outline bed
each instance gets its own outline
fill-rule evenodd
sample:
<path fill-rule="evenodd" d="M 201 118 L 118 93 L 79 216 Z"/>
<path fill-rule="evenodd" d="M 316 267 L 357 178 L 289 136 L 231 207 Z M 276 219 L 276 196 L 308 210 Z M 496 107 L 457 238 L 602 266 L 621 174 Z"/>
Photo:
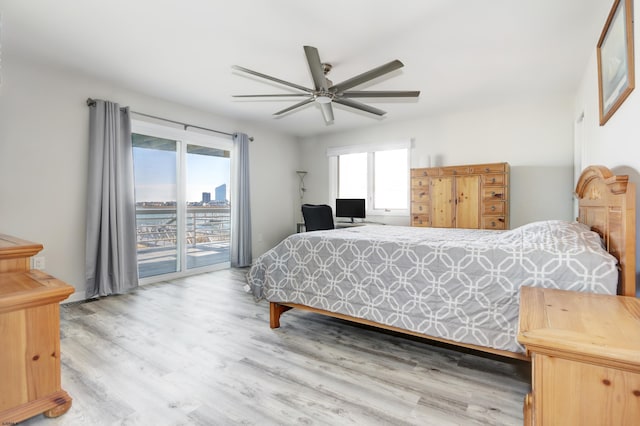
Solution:
<path fill-rule="evenodd" d="M 507 231 L 379 226 L 367 226 L 294 234 L 258 258 L 247 273 L 248 283 L 255 296 L 270 301 L 270 324 L 272 328 L 280 327 L 280 316 L 291 308 L 301 309 L 386 329 L 510 357 L 526 359 L 524 350 L 517 341 L 519 289 L 524 285 L 608 294 L 635 295 L 635 189 L 626 176 L 615 176 L 604 166 L 590 166 L 582 173 L 576 189 L 580 208 L 577 222 L 556 220 L 535 222 Z"/>

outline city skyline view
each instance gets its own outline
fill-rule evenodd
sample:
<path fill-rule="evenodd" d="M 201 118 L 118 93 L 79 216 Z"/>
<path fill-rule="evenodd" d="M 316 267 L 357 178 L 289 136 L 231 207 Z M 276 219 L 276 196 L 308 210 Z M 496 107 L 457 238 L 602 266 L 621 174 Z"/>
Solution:
<path fill-rule="evenodd" d="M 136 202 L 175 202 L 177 197 L 177 155 L 175 151 L 134 147 L 133 150 L 134 164 L 135 196 Z M 206 192 L 214 194 L 216 188 L 226 184 L 226 199 L 229 200 L 230 176 L 230 158 L 188 153 L 186 157 L 186 202 L 191 203 L 202 202 L 202 194 Z"/>

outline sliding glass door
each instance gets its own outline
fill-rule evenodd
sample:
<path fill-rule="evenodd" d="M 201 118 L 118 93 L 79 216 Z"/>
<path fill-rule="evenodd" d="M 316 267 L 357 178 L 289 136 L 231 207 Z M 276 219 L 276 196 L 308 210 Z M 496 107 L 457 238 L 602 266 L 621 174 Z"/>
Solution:
<path fill-rule="evenodd" d="M 171 273 L 179 272 L 178 237 L 178 217 L 177 166 L 178 162 L 177 147 L 177 141 L 139 134 L 132 134 L 133 146 L 136 212 L 138 271 L 140 278 Z"/>
<path fill-rule="evenodd" d="M 229 189 L 230 183 L 230 154 L 228 150 L 213 148 L 197 145 L 187 144 L 186 151 L 186 190 L 187 196 L 185 229 L 187 257 L 186 268 L 191 269 L 209 266 L 229 261 L 230 223 Z"/>
<path fill-rule="evenodd" d="M 230 189 L 230 141 L 195 133 L 143 123 L 133 123 L 133 149 L 136 205 L 138 269 L 140 278 L 154 281 L 195 272 L 227 267 L 229 263 L 230 225 L 229 193 Z"/>

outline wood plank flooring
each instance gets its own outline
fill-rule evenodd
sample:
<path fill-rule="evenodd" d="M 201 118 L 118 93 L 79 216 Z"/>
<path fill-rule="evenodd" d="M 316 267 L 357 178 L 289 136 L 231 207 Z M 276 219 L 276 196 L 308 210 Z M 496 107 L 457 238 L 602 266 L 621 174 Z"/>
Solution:
<path fill-rule="evenodd" d="M 70 411 L 59 418 L 49 419 L 41 415 L 25 421 L 24 425 L 286 425 L 522 425 L 522 400 L 530 387 L 529 363 L 492 357 L 364 327 L 310 313 L 290 311 L 281 316 L 281 329 L 270 330 L 268 302 L 256 302 L 244 289 L 246 269 L 229 269 L 143 287 L 130 294 L 109 297 L 87 303 L 63 305 L 61 311 L 62 386 L 74 399 Z"/>

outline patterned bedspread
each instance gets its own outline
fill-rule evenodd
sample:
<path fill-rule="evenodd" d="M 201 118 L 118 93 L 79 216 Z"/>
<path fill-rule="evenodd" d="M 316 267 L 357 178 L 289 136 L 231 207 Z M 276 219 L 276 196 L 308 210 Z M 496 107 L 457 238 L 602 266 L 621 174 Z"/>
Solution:
<path fill-rule="evenodd" d="M 403 227 L 395 226 L 367 226 L 294 234 L 255 260 L 247 276 L 250 287 L 256 297 L 275 302 L 290 302 L 357 317 L 441 338 L 515 352 L 524 352 L 517 342 L 519 288 L 524 285 L 600 293 L 615 294 L 617 283 L 617 260 L 603 249 L 599 236 L 581 224 L 562 221 L 542 221 L 506 231 Z"/>

